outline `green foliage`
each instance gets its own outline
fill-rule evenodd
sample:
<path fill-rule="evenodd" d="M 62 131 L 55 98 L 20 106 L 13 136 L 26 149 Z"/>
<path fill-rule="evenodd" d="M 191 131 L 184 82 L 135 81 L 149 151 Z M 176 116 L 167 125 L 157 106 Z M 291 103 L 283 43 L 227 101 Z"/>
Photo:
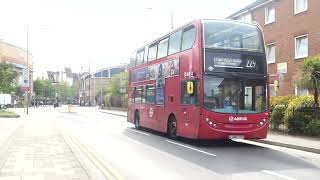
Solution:
<path fill-rule="evenodd" d="M 55 90 L 53 85 L 51 81 L 49 80 L 42 80 L 38 79 L 33 82 L 33 89 L 36 96 L 36 98 L 51 98 L 55 96 Z"/>
<path fill-rule="evenodd" d="M 281 105 L 288 106 L 289 102 L 296 97 L 294 96 L 274 96 L 270 98 L 270 105 L 273 109 L 276 105 Z"/>
<path fill-rule="evenodd" d="M 128 108 L 128 94 L 126 94 L 122 96 L 122 106 L 126 108 Z"/>
<path fill-rule="evenodd" d="M 21 92 L 21 86 L 20 85 L 16 85 L 12 88 L 14 88 L 14 91 L 13 91 L 16 96 L 20 97 L 24 94 Z"/>
<path fill-rule="evenodd" d="M 284 105 L 276 105 L 273 109 L 271 116 L 271 122 L 270 122 L 271 124 L 273 129 L 277 130 L 279 129 L 279 125 L 283 123 L 284 123 L 284 113 L 286 109 L 286 106 Z"/>
<path fill-rule="evenodd" d="M 271 125 L 273 129 L 278 130 L 280 124 L 284 123 L 287 127 L 290 134 L 298 134 L 309 135 L 313 136 L 320 135 L 319 130 L 320 132 L 320 118 L 315 115 L 313 111 L 307 108 L 313 106 L 314 102 L 312 96 L 277 96 L 271 98 L 271 105 L 273 109 L 271 116 Z"/>
<path fill-rule="evenodd" d="M 75 97 L 79 97 L 78 96 L 80 88 L 80 82 L 78 81 L 74 81 L 71 87 L 71 96 Z"/>
<path fill-rule="evenodd" d="M 107 88 L 107 93 L 110 93 L 114 95 L 117 94 L 125 94 L 127 92 L 128 84 L 128 73 L 126 72 L 122 72 L 112 77 L 109 86 Z"/>
<path fill-rule="evenodd" d="M 316 56 L 306 58 L 303 63 L 300 67 L 299 72 L 300 77 L 298 81 L 298 86 L 304 88 L 308 89 L 309 91 L 313 92 L 314 96 L 314 103 L 318 105 L 318 95 L 320 88 L 320 55 L 316 55 Z"/>
<path fill-rule="evenodd" d="M 317 119 L 313 119 L 305 128 L 304 132 L 306 135 L 315 136 L 320 136 L 320 120 L 319 118 Z"/>
<path fill-rule="evenodd" d="M 294 116 L 289 116 L 287 120 L 288 124 L 288 130 L 290 134 L 304 134 L 305 131 L 305 127 L 309 124 L 312 119 L 312 117 L 303 113 L 295 113 Z"/>
<path fill-rule="evenodd" d="M 286 123 L 290 118 L 290 117 L 294 115 L 294 111 L 295 109 L 300 107 L 304 105 L 312 105 L 313 103 L 313 98 L 310 96 L 296 96 L 295 98 L 291 99 L 285 112 L 285 117 Z"/>
<path fill-rule="evenodd" d="M 18 77 L 19 73 L 15 66 L 11 64 L 4 63 L 0 63 L 0 93 L 8 93 L 15 92 L 16 82 L 16 78 Z"/>
<path fill-rule="evenodd" d="M 64 82 L 60 82 L 56 84 L 55 85 L 56 91 L 59 97 L 60 97 L 64 100 L 66 100 L 66 99 L 71 97 L 73 95 L 73 91 L 71 87 L 68 82 L 62 81 Z"/>
<path fill-rule="evenodd" d="M 313 98 L 310 96 L 297 96 L 290 101 L 286 110 L 285 111 L 285 117 L 284 119 L 286 124 L 288 128 L 289 133 L 294 134 L 304 134 L 306 126 L 308 125 L 313 118 L 312 116 L 304 111 L 299 111 L 297 110 L 303 106 L 309 106 L 313 105 Z"/>
<path fill-rule="evenodd" d="M 103 95 L 105 96 L 106 102 L 106 107 L 115 106 L 127 107 L 128 99 L 127 93 L 128 89 L 128 72 L 122 72 L 112 77 L 109 84 L 105 90 L 103 90 Z"/>

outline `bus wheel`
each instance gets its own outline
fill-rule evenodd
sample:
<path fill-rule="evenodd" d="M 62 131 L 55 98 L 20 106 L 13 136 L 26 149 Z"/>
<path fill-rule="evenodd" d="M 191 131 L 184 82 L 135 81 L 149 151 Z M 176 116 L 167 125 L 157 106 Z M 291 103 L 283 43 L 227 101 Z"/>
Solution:
<path fill-rule="evenodd" d="M 170 116 L 169 119 L 167 131 L 169 137 L 173 139 L 177 139 L 177 125 L 176 118 L 174 116 Z"/>
<path fill-rule="evenodd" d="M 140 128 L 140 117 L 139 112 L 136 112 L 134 118 L 134 120 L 135 128 L 138 129 Z"/>

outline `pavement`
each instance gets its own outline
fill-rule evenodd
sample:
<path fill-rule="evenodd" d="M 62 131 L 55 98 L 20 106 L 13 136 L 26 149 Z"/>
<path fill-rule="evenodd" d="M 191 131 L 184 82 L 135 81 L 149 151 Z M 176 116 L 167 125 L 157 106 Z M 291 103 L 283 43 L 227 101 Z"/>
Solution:
<path fill-rule="evenodd" d="M 265 139 L 257 140 L 253 140 L 253 141 L 261 143 L 279 146 L 289 148 L 320 154 L 320 138 L 316 138 L 301 136 L 296 136 L 280 133 L 273 132 L 269 132 L 267 138 Z M 126 112 L 111 110 L 101 110 L 101 109 L 98 111 L 105 113 L 122 116 L 123 117 L 127 117 L 127 113 Z"/>
<path fill-rule="evenodd" d="M 122 111 L 122 116 L 116 115 L 114 111 L 110 114 L 97 108 L 87 107 L 73 107 L 71 113 L 67 112 L 66 107 L 56 108 L 44 107 L 31 110 L 30 118 L 15 131 L 0 149 L 0 160 L 5 159 L 7 164 L 0 165 L 0 180 L 25 179 L 100 179 L 102 174 L 105 179 L 153 180 L 162 179 L 182 180 L 207 179 L 232 179 L 287 180 L 318 180 L 320 176 L 320 155 L 318 154 L 256 142 L 251 141 L 215 142 L 199 142 L 186 139 L 172 140 L 167 138 L 164 134 L 145 129 L 136 130 L 133 125 L 127 122 Z M 88 159 L 80 155 L 84 150 L 88 153 L 83 153 Z"/>
<path fill-rule="evenodd" d="M 33 112 L 25 116 L 20 108 L 20 112 L 24 116 L 18 120 L 14 120 L 9 123 L 3 119 L 0 119 L 0 129 L 5 127 L 11 131 L 0 131 L 0 137 L 7 137 L 0 146 L 0 180 L 63 180 L 67 179 L 78 180 L 89 180 L 94 178 L 97 179 L 105 179 L 101 174 L 97 174 L 98 171 L 94 170 L 95 168 L 78 150 L 75 144 L 72 143 L 64 130 L 64 128 L 58 125 L 54 120 L 42 113 L 38 114 Z"/>

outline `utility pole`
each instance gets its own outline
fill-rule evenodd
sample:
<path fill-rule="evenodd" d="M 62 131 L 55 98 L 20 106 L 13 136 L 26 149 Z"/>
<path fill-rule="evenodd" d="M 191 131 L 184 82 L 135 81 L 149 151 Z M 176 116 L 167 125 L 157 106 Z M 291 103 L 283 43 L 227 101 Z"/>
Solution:
<path fill-rule="evenodd" d="M 91 79 L 90 81 L 91 77 L 90 66 L 90 59 L 89 62 L 89 106 L 91 106 L 91 89 L 90 91 L 91 87 Z"/>
<path fill-rule="evenodd" d="M 102 100 L 103 102 L 102 93 L 103 86 L 102 83 L 102 76 L 103 70 L 101 71 L 100 82 L 100 106 L 102 109 Z"/>
<path fill-rule="evenodd" d="M 173 16 L 173 11 L 170 12 L 171 24 L 171 29 L 173 29 L 174 25 L 173 19 L 174 15 Z"/>
<path fill-rule="evenodd" d="M 27 72 L 28 86 L 28 90 L 26 92 L 26 107 L 27 105 L 26 110 L 26 114 L 28 114 L 29 104 L 29 99 L 30 83 L 30 78 L 29 65 L 28 58 L 29 50 L 28 45 L 29 41 L 28 43 L 29 39 L 29 27 L 27 23 Z"/>

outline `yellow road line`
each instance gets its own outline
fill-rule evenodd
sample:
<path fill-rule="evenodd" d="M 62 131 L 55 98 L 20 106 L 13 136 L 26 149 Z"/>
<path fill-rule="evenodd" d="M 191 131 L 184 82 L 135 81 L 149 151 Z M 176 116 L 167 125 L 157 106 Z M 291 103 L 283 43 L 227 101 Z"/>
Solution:
<path fill-rule="evenodd" d="M 124 180 L 124 179 L 113 167 L 100 157 L 98 155 L 95 151 L 87 146 L 86 146 L 79 141 L 76 137 L 72 136 L 69 133 L 69 137 L 79 148 L 88 158 L 100 171 L 108 180 Z"/>

